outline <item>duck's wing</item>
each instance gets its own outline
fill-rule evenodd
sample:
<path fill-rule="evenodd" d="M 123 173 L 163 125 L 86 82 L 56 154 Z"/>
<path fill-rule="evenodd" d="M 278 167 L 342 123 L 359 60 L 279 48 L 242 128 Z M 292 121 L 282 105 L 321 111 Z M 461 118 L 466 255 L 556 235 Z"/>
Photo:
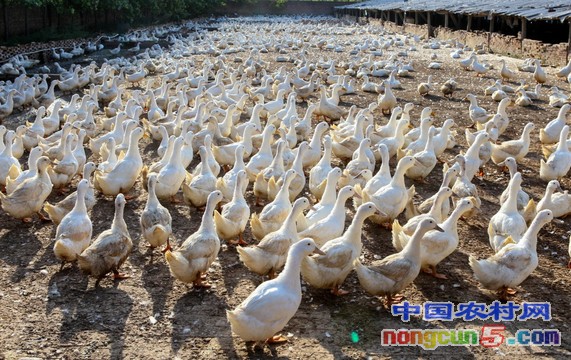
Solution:
<path fill-rule="evenodd" d="M 404 257 L 399 253 L 389 256 L 377 262 L 373 262 L 371 269 L 395 281 L 398 281 L 406 276 L 409 271 L 413 265 L 412 261 L 408 258 Z"/>

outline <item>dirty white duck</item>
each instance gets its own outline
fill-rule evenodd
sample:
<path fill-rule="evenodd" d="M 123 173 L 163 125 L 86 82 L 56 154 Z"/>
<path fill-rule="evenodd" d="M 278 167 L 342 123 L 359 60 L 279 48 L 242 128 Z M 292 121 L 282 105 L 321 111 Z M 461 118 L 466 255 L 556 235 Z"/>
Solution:
<path fill-rule="evenodd" d="M 216 185 L 216 189 L 222 192 L 224 197 L 224 200 L 228 202 L 233 198 L 233 195 L 238 178 L 239 171 L 246 171 L 246 166 L 243 160 L 243 145 L 236 147 L 235 154 L 235 160 L 234 165 L 231 170 L 225 173 L 223 177 L 217 179 Z M 248 184 L 246 183 L 242 190 L 244 195 Z"/>
<path fill-rule="evenodd" d="M 296 220 L 302 215 L 303 211 L 310 207 L 310 201 L 303 197 L 296 200 L 290 212 L 283 223 L 278 230 L 268 233 L 258 244 L 248 247 L 237 247 L 237 249 L 240 259 L 249 270 L 263 276 L 267 275 L 271 279 L 275 278 L 275 274 L 282 269 L 286 261 L 286 257 L 291 246 L 299 241 L 299 237 L 297 231 Z"/>
<path fill-rule="evenodd" d="M 338 296 L 347 294 L 348 292 L 340 288 L 348 275 L 352 270 L 354 266 L 354 261 L 360 256 L 363 244 L 361 238 L 364 221 L 378 211 L 373 203 L 369 202 L 361 205 L 357 210 L 355 215 L 350 225 L 342 235 L 329 241 L 320 248 L 325 254 L 312 257 L 304 258 L 302 262 L 301 274 L 304 280 L 313 287 L 320 288 L 331 289 L 331 293 Z"/>
<path fill-rule="evenodd" d="M 527 221 L 528 217 L 527 218 L 526 214 L 529 210 L 528 206 L 534 206 L 533 202 L 532 200 L 530 204 L 530 196 L 522 189 L 520 189 L 517 195 L 517 208 Z M 512 157 L 508 157 L 505 161 L 497 165 L 508 167 L 507 168 L 509 171 L 510 176 L 510 180 L 514 177 L 517 172 L 517 161 Z M 509 195 L 509 185 L 502 193 L 500 197 L 500 205 L 504 204 L 507 199 Z"/>
<path fill-rule="evenodd" d="M 126 201 L 123 194 L 118 194 L 115 200 L 115 212 L 111 228 L 102 232 L 77 258 L 79 267 L 83 272 L 96 278 L 95 287 L 98 287 L 100 282 L 109 272 L 113 272 L 113 276 L 115 280 L 128 278 L 128 276 L 119 272 L 119 269 L 126 260 L 132 249 L 133 245 L 127 226 L 124 219 L 124 209 Z"/>
<path fill-rule="evenodd" d="M 213 214 L 217 205 L 223 198 L 221 191 L 212 191 L 208 196 L 206 206 L 199 229 L 191 235 L 182 243 L 180 247 L 173 251 L 167 249 L 165 253 L 165 258 L 172 275 L 179 280 L 185 283 L 192 283 L 195 288 L 201 287 L 206 288 L 212 287 L 211 285 L 203 281 L 205 276 L 211 265 L 217 257 L 220 249 L 220 241 L 216 231 Z"/>
<path fill-rule="evenodd" d="M 469 258 L 469 263 L 473 271 L 476 278 L 485 289 L 498 291 L 501 298 L 506 299 L 508 294 L 515 294 L 514 288 L 523 282 L 536 268 L 538 264 L 537 246 L 538 234 L 541 228 L 553 219 L 553 213 L 549 210 L 543 210 L 537 214 L 530 226 L 522 237 L 516 242 L 508 238 L 510 241 L 495 254 L 486 259 L 478 260 L 473 254 Z"/>
<path fill-rule="evenodd" d="M 144 239 L 146 240 L 151 251 L 155 248 L 166 245 L 164 251 L 171 249 L 169 239 L 172 234 L 172 218 L 168 209 L 163 206 L 156 195 L 155 189 L 158 179 L 156 174 L 151 174 L 148 179 L 148 198 L 140 218 L 141 233 Z"/>
<path fill-rule="evenodd" d="M 355 191 L 358 196 L 353 196 L 353 203 L 356 209 L 362 202 L 362 194 L 364 192 L 370 195 L 376 192 L 382 187 L 390 183 L 392 178 L 390 171 L 388 148 L 383 144 L 381 144 L 377 147 L 381 156 L 381 165 L 374 177 L 369 170 L 363 170 L 361 175 L 366 181 L 365 185 L 357 184 L 355 186 Z"/>
<path fill-rule="evenodd" d="M 343 176 L 340 168 L 337 167 L 330 170 L 325 181 L 323 194 L 318 203 L 314 205 L 312 209 L 307 213 L 306 219 L 309 226 L 328 216 L 333 208 L 337 198 L 336 190 L 339 179 Z"/>
<path fill-rule="evenodd" d="M 390 255 L 384 259 L 375 261 L 369 266 L 365 266 L 359 261 L 355 259 L 355 269 L 361 286 L 370 294 L 376 296 L 386 296 L 385 306 L 389 308 L 393 302 L 399 302 L 403 297 L 396 294 L 405 288 L 413 282 L 419 274 L 421 269 L 421 258 L 422 254 L 421 245 L 422 239 L 427 232 L 431 230 L 443 231 L 433 219 L 424 219 L 418 226 L 415 232 L 401 252 Z"/>
<path fill-rule="evenodd" d="M 323 139 L 323 148 L 324 148 L 322 157 L 316 165 L 312 167 L 309 173 L 309 182 L 308 180 L 309 189 L 312 194 L 317 200 L 321 199 L 327 183 L 327 179 L 329 172 L 333 169 L 331 165 L 331 160 L 332 146 L 331 139 L 327 134 Z"/>
<path fill-rule="evenodd" d="M 281 343 L 288 340 L 285 336 L 274 335 L 283 329 L 296 312 L 301 302 L 302 295 L 301 291 L 300 274 L 301 263 L 303 258 L 314 253 L 323 254 L 311 239 L 303 239 L 290 247 L 284 269 L 277 278 L 265 282 L 260 285 L 235 309 L 226 313 L 233 332 L 240 336 L 244 341 L 265 341 L 269 343 Z"/>
<path fill-rule="evenodd" d="M 503 162 L 508 157 L 513 157 L 517 161 L 522 161 L 529 151 L 531 140 L 530 134 L 535 128 L 534 123 L 530 122 L 525 125 L 521 136 L 519 139 L 506 141 L 499 144 L 492 144 L 491 160 L 496 164 Z"/>

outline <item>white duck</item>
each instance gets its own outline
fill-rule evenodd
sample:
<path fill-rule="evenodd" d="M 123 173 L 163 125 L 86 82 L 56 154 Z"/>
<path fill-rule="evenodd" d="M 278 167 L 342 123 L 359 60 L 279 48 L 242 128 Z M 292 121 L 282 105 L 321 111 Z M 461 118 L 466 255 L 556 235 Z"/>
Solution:
<path fill-rule="evenodd" d="M 288 340 L 282 336 L 275 336 L 295 314 L 301 302 L 301 285 L 299 277 L 302 258 L 313 253 L 323 254 L 311 239 L 303 239 L 290 248 L 284 269 L 277 278 L 263 283 L 256 288 L 236 309 L 227 312 L 227 317 L 231 324 L 232 331 L 237 334 L 245 341 L 265 341 L 271 343 L 280 343 Z"/>
<path fill-rule="evenodd" d="M 567 138 L 569 134 L 569 126 L 565 125 L 561 132 L 559 142 L 556 149 L 545 162 L 542 158 L 540 164 L 540 178 L 545 181 L 560 179 L 566 175 L 571 167 L 571 153 L 567 145 Z"/>
<path fill-rule="evenodd" d="M 472 254 L 469 258 L 469 263 L 473 271 L 476 278 L 484 288 L 498 291 L 502 299 L 506 299 L 508 294 L 515 294 L 514 288 L 520 284 L 534 271 L 538 264 L 537 245 L 537 237 L 539 232 L 542 227 L 553 219 L 553 215 L 550 210 L 543 210 L 537 214 L 529 228 L 517 243 L 510 241 L 502 248 L 498 252 L 487 259 L 479 260 Z"/>
<path fill-rule="evenodd" d="M 566 116 L 571 108 L 571 104 L 564 104 L 560 109 L 557 117 L 549 122 L 543 129 L 540 129 L 540 140 L 543 145 L 548 145 L 557 143 L 562 130 L 566 123 Z"/>
<path fill-rule="evenodd" d="M 214 218 L 216 226 L 216 230 L 220 238 L 224 240 L 228 240 L 232 243 L 236 243 L 240 245 L 248 245 L 243 239 L 243 234 L 250 216 L 250 208 L 244 197 L 245 188 L 247 187 L 248 183 L 246 172 L 241 170 L 237 173 L 232 200 L 223 206 L 220 213 L 216 209 L 214 212 Z M 238 237 L 238 241 L 232 241 L 237 237 Z"/>
<path fill-rule="evenodd" d="M 195 207 L 202 207 L 206 205 L 208 198 L 212 192 L 216 190 L 216 184 L 217 180 L 215 175 L 212 172 L 211 167 L 207 165 L 203 165 L 199 174 L 195 175 L 187 172 L 185 181 L 182 184 L 183 194 L 185 201 Z M 207 149 L 202 145 L 199 150 L 202 165 L 203 164 L 207 163 Z"/>
<path fill-rule="evenodd" d="M 178 249 L 174 251 L 168 250 L 165 253 L 165 258 L 173 276 L 184 283 L 193 283 L 193 287 L 201 287 L 210 288 L 210 284 L 203 282 L 203 277 L 217 257 L 220 249 L 220 241 L 216 231 L 213 215 L 214 210 L 223 197 L 221 191 L 214 191 L 209 194 L 205 209 L 199 229 L 187 238 Z"/>
<path fill-rule="evenodd" d="M 490 245 L 495 252 L 498 252 L 505 244 L 506 239 L 511 236 L 516 241 L 520 239 L 527 229 L 527 225 L 523 216 L 518 212 L 517 205 L 517 197 L 518 193 L 521 188 L 522 178 L 520 173 L 516 173 L 509 183 L 509 194 L 506 201 L 495 215 L 490 220 L 488 228 L 488 234 Z"/>
<path fill-rule="evenodd" d="M 323 138 L 323 146 L 324 148 L 323 155 L 319 161 L 316 165 L 312 167 L 309 173 L 309 189 L 315 198 L 319 200 L 323 195 L 327 182 L 328 173 L 333 169 L 331 165 L 331 160 L 332 146 L 331 139 L 328 135 Z"/>
<path fill-rule="evenodd" d="M 361 239 L 364 222 L 368 217 L 374 214 L 377 210 L 374 204 L 370 202 L 361 205 L 357 210 L 351 224 L 341 236 L 331 240 L 324 244 L 320 249 L 326 254 L 318 256 L 303 259 L 302 264 L 301 273 L 304 280 L 312 286 L 318 288 L 329 288 L 334 295 L 343 295 L 349 293 L 340 288 L 348 274 L 350 273 L 354 266 L 354 261 L 360 256 L 363 245 Z"/>
<path fill-rule="evenodd" d="M 82 179 L 78 185 L 76 201 L 75 205 L 71 211 L 65 215 L 59 224 L 56 231 L 55 242 L 53 249 L 55 255 L 61 262 L 60 271 L 67 262 L 72 262 L 76 260 L 78 255 L 82 253 L 90 244 L 92 233 L 92 222 L 87 212 L 87 208 L 85 202 L 85 196 L 89 187 L 89 179 Z"/>

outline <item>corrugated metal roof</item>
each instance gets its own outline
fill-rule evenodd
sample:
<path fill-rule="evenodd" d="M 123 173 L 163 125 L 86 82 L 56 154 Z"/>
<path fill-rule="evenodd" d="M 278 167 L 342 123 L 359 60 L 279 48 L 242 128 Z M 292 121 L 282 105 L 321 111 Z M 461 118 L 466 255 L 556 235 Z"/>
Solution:
<path fill-rule="evenodd" d="M 336 7 L 341 8 L 368 10 L 391 10 L 414 11 L 448 11 L 453 13 L 476 14 L 494 14 L 510 16 L 524 17 L 529 20 L 557 20 L 564 21 L 571 17 L 571 0 L 558 0 L 552 1 L 530 0 L 506 0 L 502 1 L 494 0 L 465 1 L 457 0 L 410 0 L 406 1 L 386 0 L 372 0 L 364 2 Z"/>

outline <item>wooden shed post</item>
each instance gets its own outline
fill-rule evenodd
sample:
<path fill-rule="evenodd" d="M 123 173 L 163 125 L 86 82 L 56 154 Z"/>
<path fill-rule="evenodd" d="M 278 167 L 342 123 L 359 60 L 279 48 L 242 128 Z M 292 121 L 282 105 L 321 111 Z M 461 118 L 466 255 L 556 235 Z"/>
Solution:
<path fill-rule="evenodd" d="M 470 15 L 468 15 L 467 26 L 466 30 L 469 31 L 471 30 L 472 24 L 472 16 Z"/>
<path fill-rule="evenodd" d="M 447 11 L 445 14 L 444 23 L 444 27 L 447 28 L 449 27 L 449 14 Z"/>
<path fill-rule="evenodd" d="M 569 58 L 569 53 L 571 49 L 571 21 L 567 20 L 569 24 L 568 39 L 567 47 L 566 58 L 566 62 L 568 62 Z"/>
<path fill-rule="evenodd" d="M 414 16 L 415 25 L 418 25 L 419 22 L 419 18 L 418 13 L 419 12 L 415 11 Z"/>
<path fill-rule="evenodd" d="M 526 39 L 527 35 L 527 20 L 524 18 L 522 18 L 521 23 L 521 40 Z"/>
<path fill-rule="evenodd" d="M 490 49 L 491 37 L 494 30 L 494 15 L 490 15 L 490 21 L 488 37 L 488 51 L 490 51 Z"/>
<path fill-rule="evenodd" d="M 431 21 L 431 12 L 427 12 L 426 16 L 427 18 L 428 37 L 429 38 L 433 36 L 433 31 Z"/>

